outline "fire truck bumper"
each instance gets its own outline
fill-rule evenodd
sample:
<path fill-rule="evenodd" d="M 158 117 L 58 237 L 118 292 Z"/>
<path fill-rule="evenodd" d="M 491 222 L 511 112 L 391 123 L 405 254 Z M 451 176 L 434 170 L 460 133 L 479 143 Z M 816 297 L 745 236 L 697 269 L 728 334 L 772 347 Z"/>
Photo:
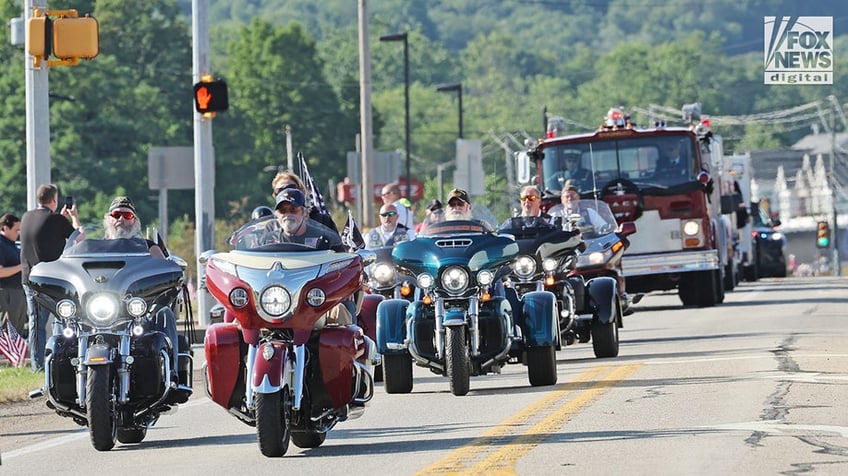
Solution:
<path fill-rule="evenodd" d="M 719 268 L 719 259 L 717 250 L 698 250 L 694 251 L 654 254 L 632 255 L 624 255 L 622 261 L 623 272 L 626 277 L 665 274 L 671 274 L 687 272 L 714 270 Z"/>

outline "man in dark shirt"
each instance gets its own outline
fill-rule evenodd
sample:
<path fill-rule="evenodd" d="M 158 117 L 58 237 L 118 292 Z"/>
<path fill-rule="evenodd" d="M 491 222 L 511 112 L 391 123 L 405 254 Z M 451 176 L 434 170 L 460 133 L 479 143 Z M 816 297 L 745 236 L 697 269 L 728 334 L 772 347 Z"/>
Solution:
<path fill-rule="evenodd" d="M 11 320 L 12 324 L 22 337 L 26 338 L 28 334 L 26 297 L 22 287 L 20 251 L 16 243 L 20 234 L 20 218 L 12 214 L 8 213 L 0 217 L 0 314 Z"/>
<path fill-rule="evenodd" d="M 31 367 L 33 371 L 43 370 L 46 339 L 46 327 L 49 317 L 49 312 L 37 305 L 33 298 L 32 291 L 28 285 L 30 272 L 33 266 L 41 262 L 55 261 L 61 254 L 67 239 L 75 229 L 80 228 L 80 224 L 75 203 L 70 209 L 63 205 L 60 213 L 55 213 L 58 207 L 58 187 L 53 184 L 42 184 L 37 191 L 38 207 L 25 213 L 22 217 L 20 239 L 21 245 L 22 283 L 27 299 L 29 322 L 29 344 L 31 355 Z"/>

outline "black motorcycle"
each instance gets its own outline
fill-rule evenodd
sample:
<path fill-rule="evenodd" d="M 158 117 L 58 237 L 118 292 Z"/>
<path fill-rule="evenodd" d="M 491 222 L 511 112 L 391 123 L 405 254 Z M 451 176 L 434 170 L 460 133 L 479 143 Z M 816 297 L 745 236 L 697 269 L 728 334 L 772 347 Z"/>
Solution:
<path fill-rule="evenodd" d="M 113 449 L 116 440 L 122 443 L 139 443 L 145 438 L 148 428 L 157 422 L 160 416 L 187 401 L 192 392 L 192 352 L 188 340 L 176 331 L 176 317 L 182 306 L 187 304 L 185 289 L 185 261 L 173 256 L 163 259 L 151 256 L 146 239 L 96 239 L 98 230 L 94 230 L 77 243 L 77 231 L 68 239 L 69 245 L 58 260 L 39 264 L 32 268 L 30 283 L 39 306 L 46 307 L 55 316 L 54 335 L 48 340 L 45 355 L 45 387 L 30 394 L 33 399 L 46 393 L 48 406 L 64 417 L 70 417 L 79 425 L 88 427 L 92 444 L 99 452 Z"/>

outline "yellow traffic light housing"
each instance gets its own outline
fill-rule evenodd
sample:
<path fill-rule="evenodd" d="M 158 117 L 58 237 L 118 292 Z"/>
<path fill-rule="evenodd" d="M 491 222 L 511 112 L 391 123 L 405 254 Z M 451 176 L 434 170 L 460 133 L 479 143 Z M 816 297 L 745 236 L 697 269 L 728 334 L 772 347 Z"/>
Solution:
<path fill-rule="evenodd" d="M 48 66 L 71 65 L 78 64 L 80 58 L 91 59 L 99 54 L 99 26 L 97 20 L 89 16 L 79 17 L 76 10 L 50 10 L 35 8 L 32 16 L 27 23 L 27 52 L 34 57 L 34 67 L 40 67 L 42 61 L 52 56 L 60 59 L 56 61 L 47 61 Z M 59 16 L 55 20 L 51 20 L 49 16 Z"/>
<path fill-rule="evenodd" d="M 99 25 L 95 18 L 87 16 L 85 17 L 62 17 L 53 21 L 53 32 L 52 37 L 53 55 L 60 59 L 84 58 L 89 60 L 99 54 Z"/>
<path fill-rule="evenodd" d="M 824 221 L 817 222 L 817 231 L 816 246 L 819 248 L 828 248 L 830 244 L 830 231 L 828 222 Z"/>
<path fill-rule="evenodd" d="M 214 117 L 217 112 L 228 110 L 228 91 L 226 82 L 220 79 L 214 80 L 209 76 L 204 76 L 200 81 L 194 85 L 194 99 L 196 111 L 206 117 Z"/>

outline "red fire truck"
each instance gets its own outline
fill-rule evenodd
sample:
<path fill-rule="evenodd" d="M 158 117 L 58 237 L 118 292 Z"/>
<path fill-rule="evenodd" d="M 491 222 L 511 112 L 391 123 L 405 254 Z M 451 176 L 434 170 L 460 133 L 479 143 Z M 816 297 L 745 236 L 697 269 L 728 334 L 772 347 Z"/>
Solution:
<path fill-rule="evenodd" d="M 622 266 L 626 281 L 626 291 L 635 303 L 649 291 L 676 289 L 684 306 L 710 307 L 724 300 L 723 274 L 727 243 L 722 221 L 719 191 L 713 180 L 719 169 L 722 155 L 720 138 L 712 136 L 708 120 L 701 121 L 698 113 L 691 115 L 689 127 L 667 127 L 661 123 L 649 128 L 637 128 L 619 108 L 613 108 L 608 113 L 601 127 L 593 133 L 558 136 L 555 127 L 548 127 L 547 137 L 529 144 L 526 161 L 518 160 L 519 176 L 534 178 L 543 193 L 543 206 L 547 209 L 560 202 L 561 191 L 566 183 L 577 185 L 582 199 L 599 198 L 608 203 L 619 222 L 634 221 L 638 232 L 629 237 L 630 245 L 623 259 Z"/>

